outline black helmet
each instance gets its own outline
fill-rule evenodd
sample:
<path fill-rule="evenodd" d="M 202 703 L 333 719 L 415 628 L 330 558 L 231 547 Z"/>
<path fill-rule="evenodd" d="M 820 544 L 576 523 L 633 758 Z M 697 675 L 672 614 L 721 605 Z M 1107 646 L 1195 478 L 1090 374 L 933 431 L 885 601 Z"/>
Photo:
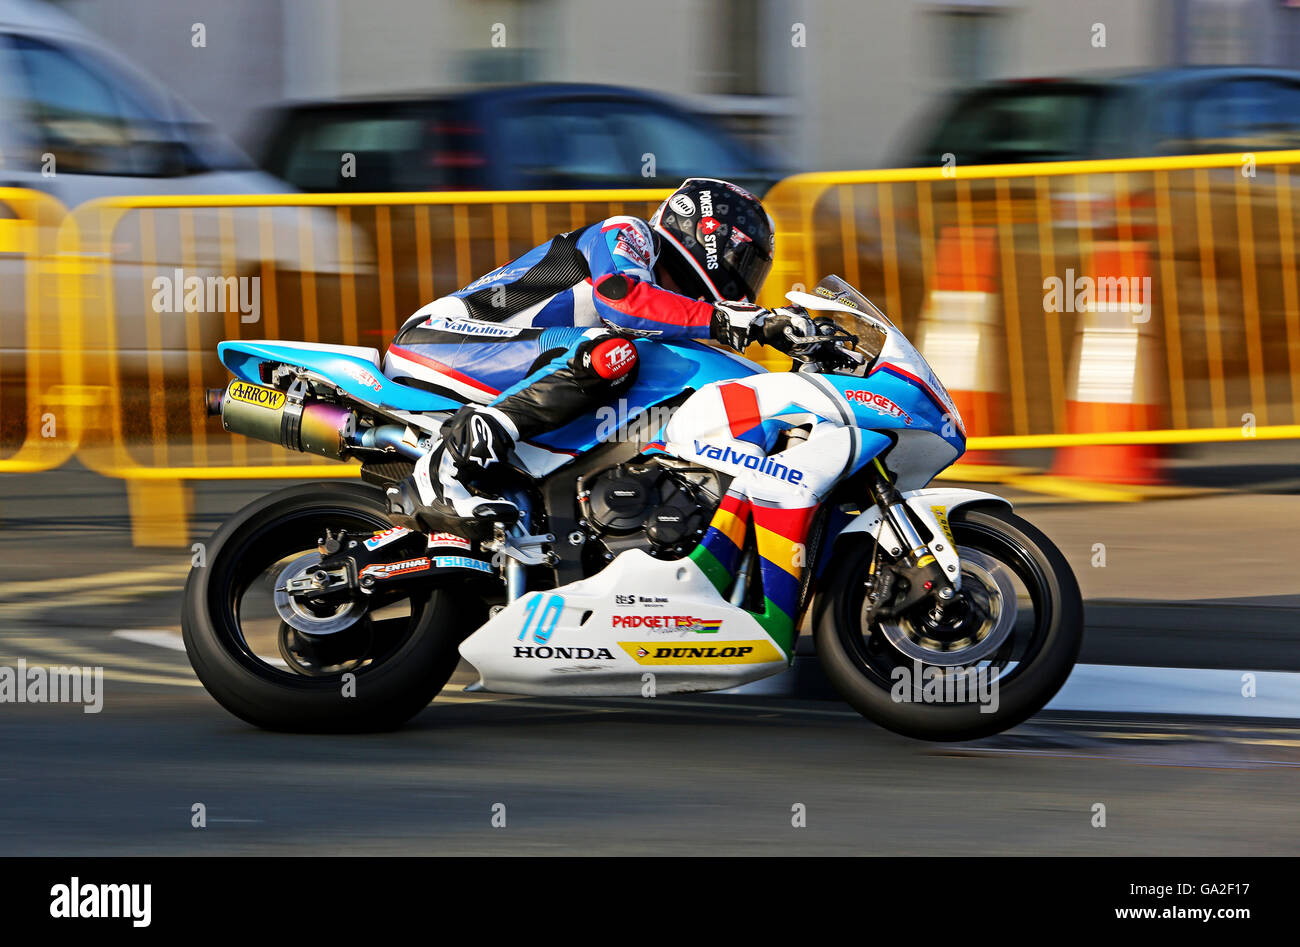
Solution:
<path fill-rule="evenodd" d="M 686 295 L 711 301 L 754 301 L 772 265 L 774 234 L 772 221 L 759 200 L 741 187 L 716 179 L 689 178 L 657 209 L 650 222 L 654 232 L 660 236 L 660 262 Z"/>

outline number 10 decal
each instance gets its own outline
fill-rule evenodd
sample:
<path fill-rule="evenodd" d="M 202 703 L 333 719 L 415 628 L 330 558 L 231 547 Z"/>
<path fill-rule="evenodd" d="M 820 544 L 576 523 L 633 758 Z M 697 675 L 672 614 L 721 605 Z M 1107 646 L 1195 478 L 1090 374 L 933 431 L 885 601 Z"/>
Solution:
<path fill-rule="evenodd" d="M 564 597 L 559 595 L 550 595 L 534 630 L 533 623 L 543 596 L 537 595 L 526 605 L 526 617 L 518 639 L 523 641 L 532 628 L 533 638 L 538 644 L 544 644 L 548 641 L 556 626 L 564 608 Z"/>

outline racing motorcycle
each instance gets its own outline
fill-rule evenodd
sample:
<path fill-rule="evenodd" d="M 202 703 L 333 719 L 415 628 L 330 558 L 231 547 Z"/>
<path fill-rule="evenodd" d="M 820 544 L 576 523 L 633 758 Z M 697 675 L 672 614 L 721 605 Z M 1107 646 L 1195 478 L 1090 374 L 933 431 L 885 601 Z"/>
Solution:
<path fill-rule="evenodd" d="M 733 689 L 791 668 L 800 629 L 810 628 L 817 660 L 837 692 L 865 717 L 897 733 L 930 740 L 972 739 L 1009 728 L 1040 710 L 1067 680 L 1081 645 L 1083 608 L 1077 582 L 1063 556 L 1046 537 L 992 493 L 926 486 L 964 452 L 966 436 L 957 406 L 920 353 L 879 308 L 837 276 L 786 298 L 814 318 L 815 335 L 791 337 L 791 370 L 776 372 L 704 343 L 638 341 L 639 379 L 618 406 L 607 406 L 515 449 L 503 491 L 522 511 L 517 522 L 492 524 L 488 539 L 412 531 L 390 521 L 385 490 L 408 476 L 461 401 L 385 377 L 375 349 L 276 341 L 227 341 L 218 350 L 234 380 L 208 393 L 209 409 L 229 431 L 338 460 L 359 461 L 361 481 L 294 485 L 252 503 L 219 528 L 187 582 L 183 618 L 185 650 L 204 687 L 231 713 L 262 728 L 299 731 L 364 731 L 397 727 L 431 703 L 463 659 L 479 674 L 467 690 L 533 695 L 637 697 Z"/>

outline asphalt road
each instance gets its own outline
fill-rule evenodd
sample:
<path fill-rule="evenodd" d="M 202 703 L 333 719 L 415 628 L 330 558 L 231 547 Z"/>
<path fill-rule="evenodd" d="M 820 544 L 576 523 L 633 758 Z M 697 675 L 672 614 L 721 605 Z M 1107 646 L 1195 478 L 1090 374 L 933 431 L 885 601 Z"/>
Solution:
<path fill-rule="evenodd" d="M 835 705 L 714 698 L 572 702 L 464 697 L 440 699 L 400 733 L 351 737 L 311 737 L 254 732 L 225 714 L 200 691 L 140 689 L 127 694 L 119 687 L 101 715 L 84 715 L 75 707 L 8 709 L 0 749 L 0 853 L 7 855 L 186 854 L 1129 854 L 1295 854 L 1300 842 L 1294 807 L 1300 736 L 1296 729 L 1059 718 L 1035 722 L 976 745 L 930 745 L 893 737 Z M 207 827 L 191 827 L 193 804 L 206 806 Z M 1092 826 L 1096 804 L 1105 805 L 1106 827 Z M 796 805 L 804 806 L 806 828 L 791 825 Z M 506 825 L 492 826 L 501 805 Z"/>
<path fill-rule="evenodd" d="M 1295 854 L 1300 844 L 1294 806 L 1300 735 L 1297 722 L 1132 715 L 1044 714 L 1008 733 L 970 744 L 925 744 L 887 734 L 837 702 L 725 696 L 585 701 L 464 695 L 463 676 L 408 727 L 393 734 L 341 737 L 260 733 L 226 714 L 198 687 L 183 653 L 165 646 L 175 628 L 188 551 L 131 548 L 120 485 L 65 470 L 41 477 L 0 479 L 0 664 L 88 664 L 105 668 L 106 703 L 97 715 L 73 705 L 0 704 L 0 855 L 213 854 Z M 1230 525 L 1242 536 L 1276 521 L 1289 495 L 1203 497 L 1125 507 L 1026 502 L 1021 510 L 1066 549 L 1088 597 L 1089 633 L 1085 662 L 1297 670 L 1294 538 L 1280 537 L 1287 559 L 1266 561 L 1266 551 L 1243 546 L 1243 564 L 1207 566 L 1201 543 Z M 197 497 L 205 528 L 259 487 L 213 484 Z M 1092 543 L 1107 543 L 1109 565 L 1091 567 Z M 206 828 L 191 826 L 194 804 L 206 806 Z M 1182 588 L 1148 578 L 1185 575 Z M 1097 804 L 1105 806 L 1106 826 L 1095 826 Z M 799 806 L 807 825 L 791 825 Z"/>

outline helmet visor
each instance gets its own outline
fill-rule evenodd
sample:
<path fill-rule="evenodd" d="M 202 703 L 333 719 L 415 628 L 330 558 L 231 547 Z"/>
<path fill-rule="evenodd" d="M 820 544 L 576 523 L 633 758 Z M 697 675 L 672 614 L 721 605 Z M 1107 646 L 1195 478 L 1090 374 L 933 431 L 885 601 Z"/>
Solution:
<path fill-rule="evenodd" d="M 758 241 L 748 240 L 738 243 L 732 242 L 722 254 L 723 260 L 740 284 L 740 288 L 749 302 L 755 302 L 760 291 L 772 267 L 772 258 L 766 246 L 760 246 Z"/>

